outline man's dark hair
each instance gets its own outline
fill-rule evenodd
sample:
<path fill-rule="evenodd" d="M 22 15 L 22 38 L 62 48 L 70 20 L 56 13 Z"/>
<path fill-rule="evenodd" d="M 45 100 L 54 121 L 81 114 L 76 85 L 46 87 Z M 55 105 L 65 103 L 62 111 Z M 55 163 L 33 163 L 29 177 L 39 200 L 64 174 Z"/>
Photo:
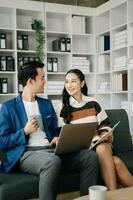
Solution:
<path fill-rule="evenodd" d="M 25 86 L 29 78 L 34 79 L 36 78 L 37 74 L 38 74 L 36 69 L 39 68 L 43 68 L 44 66 L 45 65 L 41 62 L 37 61 L 32 61 L 25 63 L 18 72 L 18 78 L 19 82 L 23 85 L 23 87 Z"/>

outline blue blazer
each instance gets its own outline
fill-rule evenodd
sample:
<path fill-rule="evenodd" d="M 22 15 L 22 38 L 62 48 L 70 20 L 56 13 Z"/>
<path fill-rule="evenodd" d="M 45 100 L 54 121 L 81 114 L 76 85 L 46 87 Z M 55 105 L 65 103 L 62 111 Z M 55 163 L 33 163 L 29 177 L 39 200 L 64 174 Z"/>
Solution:
<path fill-rule="evenodd" d="M 7 154 L 7 162 L 2 164 L 1 169 L 1 170 L 5 172 L 9 172 L 16 163 L 18 161 L 25 150 L 25 146 L 28 142 L 30 136 L 26 136 L 24 132 L 24 128 L 26 124 L 28 119 L 26 113 L 23 102 L 22 103 L 21 95 L 20 95 L 15 98 L 4 103 L 2 105 L 0 112 L 0 149 L 6 150 Z M 53 137 L 57 136 L 58 135 L 57 130 L 57 118 L 51 102 L 50 100 L 38 97 L 36 97 L 36 99 L 38 103 L 40 114 L 41 114 L 44 128 L 44 130 L 49 141 L 51 141 Z"/>

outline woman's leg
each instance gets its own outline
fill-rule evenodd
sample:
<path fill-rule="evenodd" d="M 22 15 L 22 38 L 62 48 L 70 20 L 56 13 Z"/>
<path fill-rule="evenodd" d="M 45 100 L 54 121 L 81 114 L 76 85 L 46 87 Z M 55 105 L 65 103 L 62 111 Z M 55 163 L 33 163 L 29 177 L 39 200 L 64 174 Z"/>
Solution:
<path fill-rule="evenodd" d="M 115 156 L 113 156 L 114 161 L 116 170 L 116 172 L 119 182 L 125 187 L 133 186 L 133 177 L 131 173 L 129 171 L 124 163 L 119 157 Z"/>
<path fill-rule="evenodd" d="M 101 177 L 102 175 L 103 180 L 108 188 L 108 190 L 113 190 L 117 188 L 117 182 L 115 166 L 112 154 L 112 149 L 110 144 L 108 143 L 103 143 L 99 144 L 96 148 L 96 151 L 99 159 L 100 165 Z"/>

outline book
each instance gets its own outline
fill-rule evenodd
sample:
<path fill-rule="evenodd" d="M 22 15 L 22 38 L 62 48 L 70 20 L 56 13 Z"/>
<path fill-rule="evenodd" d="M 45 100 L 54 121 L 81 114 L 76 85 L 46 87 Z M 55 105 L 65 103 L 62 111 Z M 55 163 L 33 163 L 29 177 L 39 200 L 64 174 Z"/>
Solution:
<path fill-rule="evenodd" d="M 90 146 L 90 149 L 92 149 L 98 145 L 98 144 L 103 142 L 107 137 L 112 135 L 114 130 L 115 130 L 115 128 L 119 125 L 120 121 L 118 121 L 113 127 L 112 129 L 111 127 L 111 130 L 107 132 L 106 132 L 100 137 L 99 138 L 94 144 Z M 104 131 L 104 126 L 103 128 L 100 129 Z"/>
<path fill-rule="evenodd" d="M 101 52 L 110 50 L 110 36 L 108 35 L 102 35 L 104 36 L 100 36 L 98 39 L 98 52 L 100 53 Z"/>

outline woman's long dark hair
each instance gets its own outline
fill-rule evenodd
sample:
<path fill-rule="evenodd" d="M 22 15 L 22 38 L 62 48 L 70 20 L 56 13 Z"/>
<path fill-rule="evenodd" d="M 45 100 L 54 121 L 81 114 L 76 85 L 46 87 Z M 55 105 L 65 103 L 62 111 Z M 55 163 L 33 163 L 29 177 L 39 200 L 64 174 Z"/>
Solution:
<path fill-rule="evenodd" d="M 70 96 L 66 90 L 65 86 L 62 93 L 62 103 L 63 105 L 60 115 L 64 120 L 65 123 L 70 123 L 71 119 L 71 107 L 69 103 L 69 100 Z M 66 73 L 66 77 L 69 73 L 73 73 L 76 74 L 79 79 L 82 83 L 83 80 L 85 82 L 83 88 L 81 88 L 81 92 L 85 95 L 87 96 L 88 92 L 88 88 L 85 81 L 85 75 L 78 69 L 72 69 L 70 70 Z"/>

